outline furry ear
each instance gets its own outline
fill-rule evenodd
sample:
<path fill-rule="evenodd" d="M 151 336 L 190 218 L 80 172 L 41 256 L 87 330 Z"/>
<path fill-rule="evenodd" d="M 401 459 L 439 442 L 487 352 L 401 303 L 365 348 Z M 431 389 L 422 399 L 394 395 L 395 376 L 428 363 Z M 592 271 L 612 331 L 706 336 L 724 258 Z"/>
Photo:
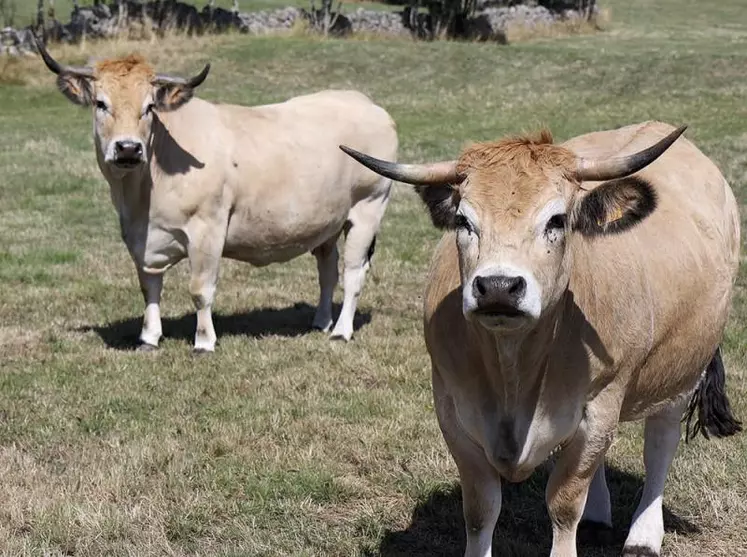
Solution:
<path fill-rule="evenodd" d="M 449 184 L 444 186 L 416 186 L 415 189 L 426 206 L 430 214 L 432 222 L 436 228 L 443 229 L 453 229 L 455 226 L 455 217 L 459 202 L 459 194 L 457 189 Z"/>
<path fill-rule="evenodd" d="M 606 182 L 591 191 L 578 201 L 572 222 L 572 228 L 587 236 L 592 236 L 623 232 L 638 224 L 655 210 L 657 205 L 657 196 L 651 184 L 635 176 L 631 176 Z"/>
<path fill-rule="evenodd" d="M 89 106 L 93 101 L 93 90 L 90 78 L 63 72 L 58 75 L 57 80 L 58 89 L 72 102 L 81 106 Z"/>
<path fill-rule="evenodd" d="M 166 112 L 175 110 L 187 103 L 193 96 L 194 92 L 194 88 L 184 84 L 167 83 L 162 85 L 157 86 L 155 94 L 155 108 L 160 111 Z"/>

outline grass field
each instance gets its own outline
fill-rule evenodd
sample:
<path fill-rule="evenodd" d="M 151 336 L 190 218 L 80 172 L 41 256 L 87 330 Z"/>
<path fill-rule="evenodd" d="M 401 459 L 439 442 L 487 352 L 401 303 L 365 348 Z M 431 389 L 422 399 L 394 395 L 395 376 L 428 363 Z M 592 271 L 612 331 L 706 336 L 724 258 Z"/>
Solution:
<path fill-rule="evenodd" d="M 437 427 L 430 397 L 429 362 L 422 343 L 420 308 L 425 270 L 438 236 L 410 189 L 397 187 L 380 235 L 373 267 L 362 296 L 355 341 L 331 344 L 324 335 L 308 331 L 318 293 L 314 258 L 307 255 L 286 265 L 259 269 L 227 261 L 222 266 L 215 321 L 220 343 L 214 356 L 195 358 L 190 354 L 194 322 L 184 263 L 167 275 L 163 303 L 165 339 L 155 355 L 132 352 L 143 309 L 134 270 L 121 240 L 106 185 L 94 162 L 89 112 L 73 107 L 54 89 L 53 80 L 35 59 L 13 69 L 0 64 L 0 231 L 0 555 L 198 555 L 391 556 L 460 555 L 464 541 L 457 474 Z M 89 54 L 142 48 L 166 72 L 193 72 L 210 59 L 214 68 L 200 94 L 209 100 L 259 104 L 326 87 L 358 87 L 388 109 L 398 123 L 402 161 L 453 157 L 464 143 L 549 126 L 558 138 L 652 118 L 690 125 L 687 135 L 718 163 L 736 191 L 747 229 L 747 17 L 742 0 L 607 0 L 613 19 L 606 33 L 504 46 L 447 42 L 356 41 L 228 36 L 143 44 L 86 45 L 53 51 L 69 62 L 84 62 Z M 699 440 L 681 446 L 665 492 L 666 556 L 747 556 L 747 434 L 721 442 Z M 496 537 L 496 556 L 547 555 L 552 537 L 543 494 L 546 472 L 540 469 L 527 483 L 507 487 Z M 582 556 L 618 555 L 642 485 L 642 443 L 639 425 L 624 425 L 608 457 L 616 529 L 611 547 L 580 546 Z M 742 267 L 724 346 L 732 405 L 747 420 L 747 245 L 743 247 Z"/>

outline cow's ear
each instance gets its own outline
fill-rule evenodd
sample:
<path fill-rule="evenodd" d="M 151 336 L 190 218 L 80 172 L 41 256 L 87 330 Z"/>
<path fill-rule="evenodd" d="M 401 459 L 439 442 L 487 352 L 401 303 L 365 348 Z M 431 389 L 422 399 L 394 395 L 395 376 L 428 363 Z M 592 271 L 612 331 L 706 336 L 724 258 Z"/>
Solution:
<path fill-rule="evenodd" d="M 460 202 L 458 189 L 451 185 L 430 185 L 428 186 L 416 186 L 415 189 L 426 206 L 429 212 L 434 226 L 440 229 L 451 229 L 455 228 L 455 215 Z"/>
<path fill-rule="evenodd" d="M 623 232 L 638 224 L 655 210 L 657 205 L 657 199 L 655 191 L 649 183 L 635 176 L 631 176 L 603 183 L 582 197 L 578 202 L 573 215 L 572 228 L 587 236 L 592 236 Z"/>
<path fill-rule="evenodd" d="M 157 85 L 155 93 L 155 108 L 159 111 L 166 112 L 175 110 L 187 103 L 193 96 L 195 89 L 187 84 L 171 83 Z"/>
<path fill-rule="evenodd" d="M 65 72 L 61 72 L 57 78 L 57 85 L 60 91 L 72 102 L 81 106 L 90 106 L 93 101 L 93 88 L 90 77 L 81 76 Z"/>

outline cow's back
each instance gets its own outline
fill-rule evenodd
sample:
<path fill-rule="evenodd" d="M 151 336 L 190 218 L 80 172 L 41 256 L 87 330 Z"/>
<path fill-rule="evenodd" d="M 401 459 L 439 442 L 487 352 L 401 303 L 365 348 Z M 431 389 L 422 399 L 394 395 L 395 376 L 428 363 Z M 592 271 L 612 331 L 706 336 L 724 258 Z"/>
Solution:
<path fill-rule="evenodd" d="M 162 116 L 169 133 L 169 153 L 181 153 L 173 173 L 157 172 L 154 201 L 169 215 L 162 220 L 181 227 L 187 217 L 199 216 L 203 222 L 219 222 L 221 213 L 228 215 L 224 255 L 259 265 L 290 259 L 312 249 L 341 229 L 352 205 L 364 198 L 388 195 L 390 184 L 340 152 L 339 144 L 347 144 L 385 158 L 395 158 L 398 146 L 395 125 L 390 116 L 363 94 L 353 91 L 324 91 L 291 99 L 283 103 L 253 107 L 214 104 L 195 98 L 177 111 Z"/>
<path fill-rule="evenodd" d="M 313 248 L 342 227 L 353 204 L 366 197 L 388 194 L 389 184 L 348 158 L 338 148 L 342 143 L 377 152 L 381 156 L 396 157 L 397 139 L 394 123 L 387 113 L 360 93 L 349 91 L 327 91 L 291 99 L 283 103 L 250 108 L 223 105 L 224 118 L 234 137 L 233 157 L 237 164 L 228 185 L 233 199 L 233 215 L 228 230 L 226 255 L 258 264 L 287 260 Z"/>

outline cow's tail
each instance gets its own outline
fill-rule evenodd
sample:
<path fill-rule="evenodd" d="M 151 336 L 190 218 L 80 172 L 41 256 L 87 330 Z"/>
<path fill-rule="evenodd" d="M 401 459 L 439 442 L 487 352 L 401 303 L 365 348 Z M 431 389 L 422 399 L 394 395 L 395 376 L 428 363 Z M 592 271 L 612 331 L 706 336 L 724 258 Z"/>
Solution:
<path fill-rule="evenodd" d="M 712 436 L 717 438 L 730 436 L 742 431 L 742 423 L 733 416 L 725 390 L 725 368 L 719 347 L 706 369 L 692 396 L 683 418 L 686 423 L 686 443 L 700 432 L 707 440 Z"/>

